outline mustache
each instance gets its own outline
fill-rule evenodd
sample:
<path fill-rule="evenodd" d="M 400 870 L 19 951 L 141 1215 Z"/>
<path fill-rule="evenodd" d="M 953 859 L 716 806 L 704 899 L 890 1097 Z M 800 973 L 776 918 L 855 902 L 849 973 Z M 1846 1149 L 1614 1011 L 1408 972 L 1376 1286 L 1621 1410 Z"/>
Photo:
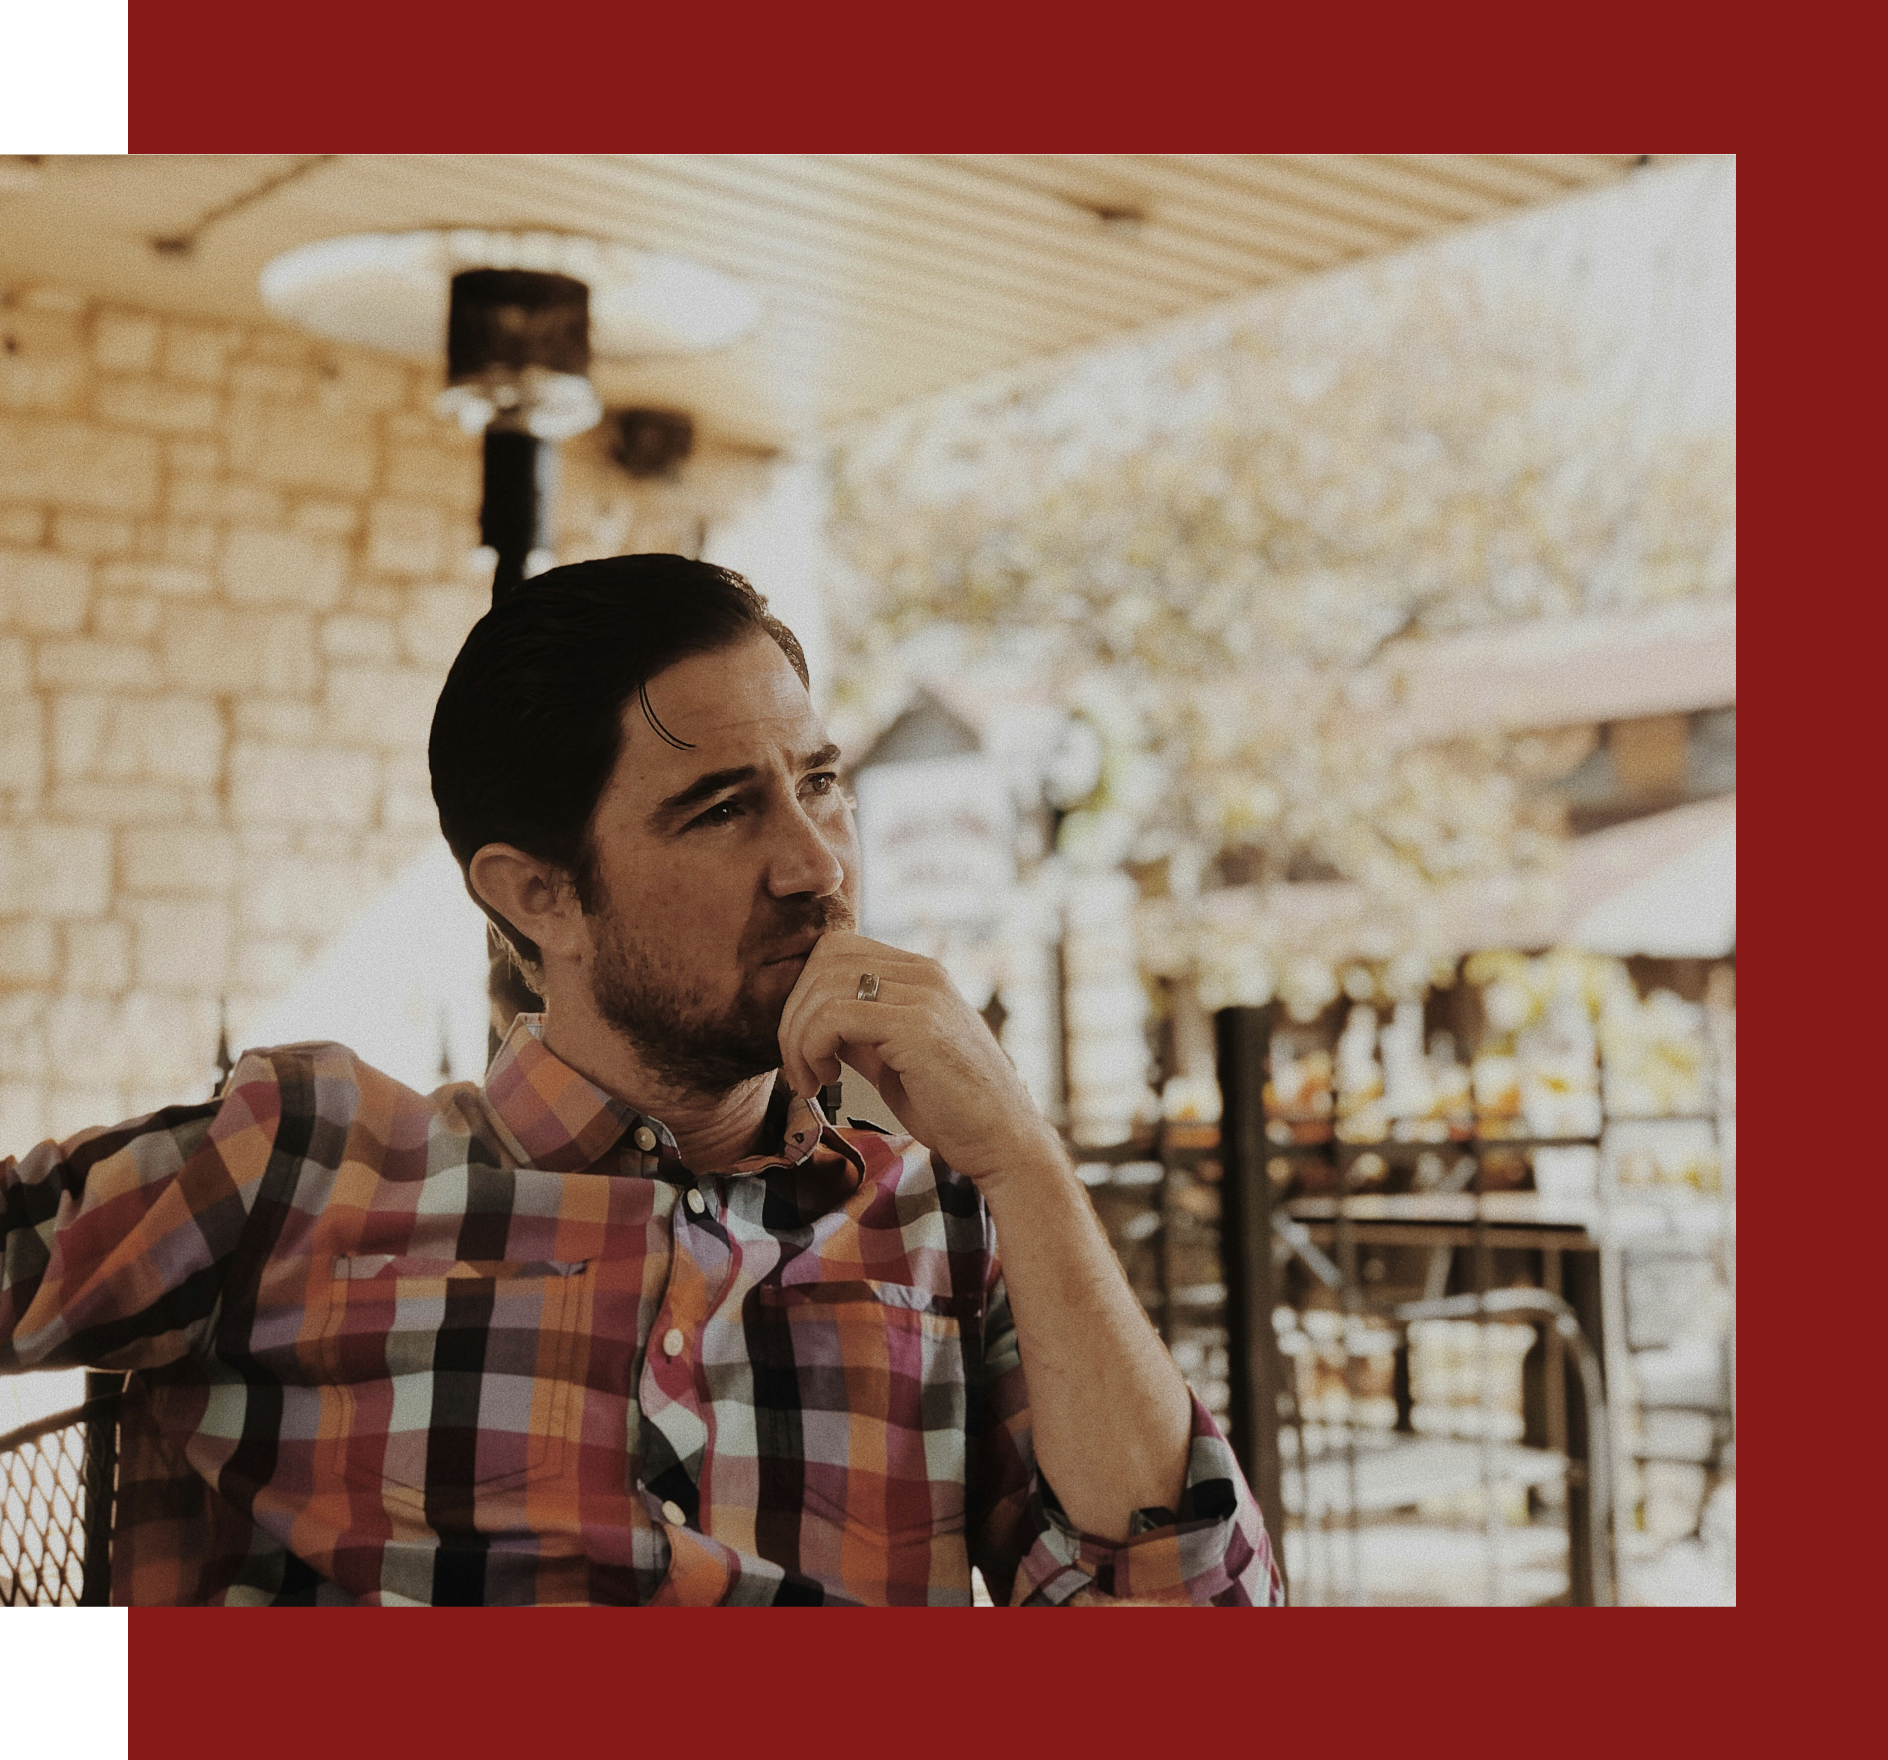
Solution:
<path fill-rule="evenodd" d="M 839 894 L 825 896 L 803 895 L 777 902 L 764 925 L 757 926 L 747 938 L 751 950 L 765 958 L 776 958 L 799 942 L 835 929 L 851 931 L 856 927 L 856 914 L 849 902 Z"/>

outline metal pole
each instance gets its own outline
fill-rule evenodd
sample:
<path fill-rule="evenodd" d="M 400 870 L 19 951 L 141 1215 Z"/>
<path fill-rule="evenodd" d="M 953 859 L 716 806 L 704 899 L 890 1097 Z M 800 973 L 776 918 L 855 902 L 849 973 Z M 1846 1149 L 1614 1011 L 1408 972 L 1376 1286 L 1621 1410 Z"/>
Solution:
<path fill-rule="evenodd" d="M 1229 1438 L 1260 1507 L 1283 1577 L 1285 1525 L 1278 1434 L 1282 1368 L 1271 1315 L 1276 1299 L 1273 1251 L 1272 1192 L 1267 1170 L 1263 1101 L 1271 1022 L 1270 1009 L 1237 1007 L 1221 1010 L 1216 1017 L 1218 1079 L 1222 1096 L 1221 1151 L 1223 1162 L 1221 1252 L 1225 1286 L 1229 1368 Z"/>

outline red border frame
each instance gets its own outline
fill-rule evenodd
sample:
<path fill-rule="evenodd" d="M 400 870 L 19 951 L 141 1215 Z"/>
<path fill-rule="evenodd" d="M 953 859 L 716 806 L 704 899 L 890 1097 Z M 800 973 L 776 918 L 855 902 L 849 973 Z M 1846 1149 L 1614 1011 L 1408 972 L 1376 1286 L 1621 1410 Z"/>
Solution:
<path fill-rule="evenodd" d="M 1554 1754 L 1809 1733 L 1827 1707 L 1817 1678 L 1860 1644 L 1830 1622 L 1870 1587 L 1818 1506 L 1863 1529 L 1868 1488 L 1787 1434 L 1858 1423 L 1876 1396 L 1838 1352 L 1840 1283 L 1782 1267 L 1836 1264 L 1825 1217 L 1806 1217 L 1779 1171 L 1812 1156 L 1817 1173 L 1871 1188 L 1800 1139 L 1834 1094 L 1870 1094 L 1874 1053 L 1847 961 L 1858 943 L 1838 920 L 1875 891 L 1865 838 L 1811 845 L 1861 821 L 1856 769 L 1873 751 L 1869 565 L 1838 515 L 1869 502 L 1870 412 L 1813 407 L 1816 387 L 1853 384 L 1856 340 L 1876 331 L 1874 280 L 1848 264 L 1869 228 L 1825 169 L 1853 150 L 1797 133 L 1791 153 L 1754 156 L 1748 208 L 1758 217 L 1744 290 L 1758 313 L 1750 385 L 1759 514 L 1745 524 L 1761 659 L 1751 700 L 1745 795 L 1757 816 L 1744 858 L 1760 936 L 1741 976 L 1750 994 L 1744 1206 L 1750 1253 L 1741 1344 L 1747 1491 L 1746 1607 L 1736 1614 L 1367 1616 L 1334 1612 L 1277 1623 L 1041 1620 L 955 1632 L 876 1615 L 836 1628 L 777 1613 L 766 1627 L 686 1627 L 659 1613 L 433 1613 L 390 1630 L 337 1615 L 278 1613 L 263 1621 L 144 1609 L 132 1616 L 132 1754 L 254 1739 L 276 1752 L 430 1753 L 456 1737 L 478 1754 L 600 1739 L 932 1752 L 1259 1746 L 1282 1735 L 1426 1752 L 1522 1743 Z M 526 43 L 513 9 L 352 0 L 293 14 L 222 0 L 132 0 L 131 144 L 136 151 L 750 149 L 984 144 L 997 147 L 1250 146 L 1256 133 L 1472 130 L 1617 132 L 1611 144 L 1730 147 L 1734 122 L 1775 123 L 1795 74 L 1793 44 L 1749 41 L 1732 15 L 1651 16 L 1643 5 L 1533 16 L 1509 8 L 1332 20 L 1320 34 L 1261 10 L 1185 5 L 1138 13 L 977 3 L 899 13 L 862 5 L 547 14 L 546 43 Z M 1845 1020 L 1856 1029 L 1800 1093 L 1774 1078 Z M 1819 69 L 1813 130 L 1845 112 L 1836 67 Z M 1791 1484 L 1778 1465 L 1792 1456 L 1827 1482 Z M 1812 746 L 1782 736 L 1799 721 L 1816 725 Z M 1762 929 L 1790 923 L 1787 951 Z"/>

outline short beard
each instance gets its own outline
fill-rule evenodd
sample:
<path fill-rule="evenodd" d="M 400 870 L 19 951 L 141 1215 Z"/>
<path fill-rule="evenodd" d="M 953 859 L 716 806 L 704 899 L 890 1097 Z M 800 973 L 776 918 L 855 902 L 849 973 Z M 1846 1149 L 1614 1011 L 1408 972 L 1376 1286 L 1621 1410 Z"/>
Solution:
<path fill-rule="evenodd" d="M 592 1000 L 601 1018 L 627 1038 L 643 1063 L 666 1085 L 686 1093 L 720 1097 L 755 1077 L 777 1070 L 782 1062 L 778 1036 L 785 998 L 769 1003 L 754 993 L 745 979 L 739 992 L 721 1011 L 712 1013 L 699 990 L 685 985 L 656 948 L 633 943 L 596 878 L 592 880 L 593 896 L 586 908 L 599 930 L 590 981 Z M 770 922 L 750 925 L 742 938 L 742 953 L 811 932 L 852 927 L 854 915 L 845 898 L 803 895 L 779 902 Z"/>

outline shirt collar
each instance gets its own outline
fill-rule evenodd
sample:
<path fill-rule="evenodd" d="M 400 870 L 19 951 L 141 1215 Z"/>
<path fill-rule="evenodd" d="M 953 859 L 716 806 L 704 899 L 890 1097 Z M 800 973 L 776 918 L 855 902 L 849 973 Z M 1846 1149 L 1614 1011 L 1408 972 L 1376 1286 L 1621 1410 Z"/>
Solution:
<path fill-rule="evenodd" d="M 662 1162 L 679 1166 L 679 1155 L 668 1127 L 596 1085 L 553 1054 L 542 1041 L 543 1015 L 519 1015 L 488 1069 L 483 1086 L 489 1109 L 527 1165 L 553 1172 L 576 1172 L 587 1168 L 625 1141 L 626 1154 L 641 1162 L 642 1172 L 659 1173 Z M 781 1131 L 781 1150 L 749 1157 L 726 1168 L 690 1171 L 747 1175 L 808 1160 L 830 1127 L 817 1100 L 791 1096 L 776 1126 L 777 1109 L 770 1108 L 769 1125 Z"/>

